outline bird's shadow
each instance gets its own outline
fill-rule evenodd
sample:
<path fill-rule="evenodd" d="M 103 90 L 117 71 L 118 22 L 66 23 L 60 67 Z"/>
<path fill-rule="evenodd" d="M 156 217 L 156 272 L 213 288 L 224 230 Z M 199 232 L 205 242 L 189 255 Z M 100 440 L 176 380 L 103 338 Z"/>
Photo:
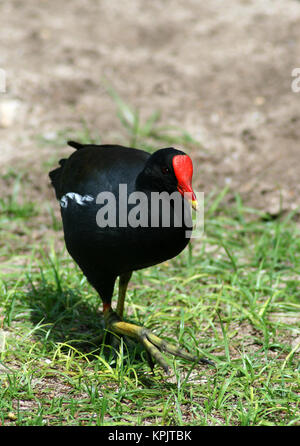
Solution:
<path fill-rule="evenodd" d="M 116 367 L 116 352 L 119 346 L 114 335 L 109 335 L 105 329 L 103 312 L 99 310 L 97 300 L 91 302 L 83 297 L 79 291 L 69 288 L 60 288 L 44 281 L 37 286 L 33 286 L 27 295 L 27 304 L 30 309 L 31 321 L 34 326 L 33 335 L 36 340 L 42 343 L 45 351 L 53 351 L 53 344 L 60 345 L 61 350 L 68 350 L 73 347 L 79 356 L 83 353 L 85 357 L 89 356 L 90 360 L 97 360 L 97 356 L 100 355 L 110 362 L 111 367 Z M 151 377 L 155 372 L 151 371 L 149 364 L 146 369 L 139 366 L 147 360 L 146 352 L 140 344 L 124 338 L 124 349 L 125 353 L 122 361 L 130 367 L 134 365 L 140 384 L 150 388 L 153 384 Z M 163 379 L 164 388 L 175 389 L 176 385 Z"/>
<path fill-rule="evenodd" d="M 86 355 L 102 355 L 107 359 L 111 359 L 115 356 L 115 352 L 119 346 L 116 338 L 105 331 L 103 312 L 99 310 L 97 303 L 87 300 L 81 295 L 79 291 L 69 288 L 61 288 L 45 282 L 37 286 L 33 286 L 27 295 L 27 302 L 30 309 L 31 321 L 35 327 L 34 336 L 36 340 L 42 342 L 46 349 L 49 345 L 49 350 L 53 348 L 53 344 L 61 344 L 61 348 L 67 350 L 73 346 L 79 354 L 83 353 Z M 129 357 L 128 359 L 131 363 L 142 360 L 143 349 L 140 345 L 126 340 L 125 347 Z"/>
<path fill-rule="evenodd" d="M 94 305 L 84 301 L 80 293 L 73 289 L 68 288 L 64 289 L 51 285 L 53 284 L 44 283 L 32 288 L 27 295 L 28 301 L 31 311 L 31 321 L 36 328 L 34 331 L 35 336 L 41 340 L 45 337 L 49 342 L 62 343 L 78 340 L 79 342 L 99 334 L 104 333 L 104 322 L 102 312 Z"/>

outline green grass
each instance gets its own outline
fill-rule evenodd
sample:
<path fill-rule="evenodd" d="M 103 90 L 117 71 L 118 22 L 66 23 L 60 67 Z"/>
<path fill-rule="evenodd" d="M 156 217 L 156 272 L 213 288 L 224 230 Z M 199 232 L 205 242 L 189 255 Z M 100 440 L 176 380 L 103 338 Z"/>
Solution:
<path fill-rule="evenodd" d="M 0 214 L 9 221 L 10 219 L 27 218 L 36 215 L 35 203 L 26 200 L 22 200 L 20 188 L 21 188 L 22 174 L 17 174 L 13 169 L 9 169 L 7 173 L 3 177 L 4 181 L 5 180 L 13 177 L 14 183 L 11 193 L 7 195 L 0 198 Z"/>
<path fill-rule="evenodd" d="M 163 337 L 184 344 L 188 350 L 215 360 L 216 368 L 190 364 L 182 360 L 168 359 L 174 373 L 167 379 L 157 366 L 152 376 L 141 348 L 122 343 L 114 355 L 111 349 L 100 349 L 89 341 L 104 330 L 99 298 L 62 248 L 56 249 L 53 244 L 61 232 L 52 232 L 52 238 L 46 237 L 26 255 L 25 264 L 17 265 L 13 254 L 7 255 L 4 247 L 4 271 L 1 275 L 0 423 L 23 425 L 111 425 L 115 424 L 154 425 L 291 425 L 300 423 L 299 398 L 299 299 L 300 243 L 299 231 L 291 218 L 266 222 L 256 212 L 244 207 L 239 198 L 230 209 L 215 206 L 216 197 L 210 197 L 203 240 L 197 240 L 176 259 L 134 274 L 127 297 L 127 317 L 154 330 Z M 34 225 L 34 216 L 27 216 L 23 224 Z M 6 220 L 2 218 L 0 224 L 6 226 Z"/>
<path fill-rule="evenodd" d="M 196 145 L 203 150 L 204 150 L 199 141 L 196 140 L 186 131 L 177 127 L 167 126 L 160 125 L 160 111 L 155 111 L 143 122 L 138 109 L 135 109 L 121 98 L 115 89 L 105 80 L 103 80 L 104 87 L 115 103 L 118 117 L 122 126 L 126 131 L 128 139 L 127 146 L 140 148 L 152 152 L 156 150 L 155 146 L 158 144 L 158 148 L 173 145 L 177 145 L 187 147 Z M 84 137 L 88 136 L 89 131 L 88 126 L 84 125 L 86 131 Z"/>
<path fill-rule="evenodd" d="M 206 196 L 205 231 L 201 239 L 195 239 L 181 255 L 171 261 L 134 273 L 128 291 L 125 310 L 127 319 L 146 326 L 162 337 L 213 360 L 216 367 L 199 365 L 167 357 L 173 374 L 167 378 L 157 365 L 152 375 L 142 348 L 122 341 L 113 347 L 96 345 L 91 341 L 104 331 L 100 299 L 65 251 L 58 210 L 53 201 L 32 203 L 26 177 L 9 170 L 3 180 L 9 182 L 10 193 L 0 201 L 0 258 L 2 262 L 0 272 L 0 425 L 243 425 L 300 425 L 299 395 L 300 301 L 300 231 L 294 213 L 278 219 L 270 219 L 263 212 L 245 207 L 240 196 L 226 190 Z M 126 143 L 153 149 L 153 141 L 160 145 L 169 138 L 181 145 L 195 142 L 186 133 L 178 132 L 173 136 L 158 126 L 158 114 L 153 114 L 146 123 L 141 123 L 138 113 L 124 103 L 114 92 L 110 91 L 118 107 L 120 120 L 129 133 Z M 82 140 L 90 139 L 88 127 L 83 127 Z M 228 193 L 234 198 L 230 206 L 224 204 Z M 46 184 L 48 165 L 41 166 Z"/>

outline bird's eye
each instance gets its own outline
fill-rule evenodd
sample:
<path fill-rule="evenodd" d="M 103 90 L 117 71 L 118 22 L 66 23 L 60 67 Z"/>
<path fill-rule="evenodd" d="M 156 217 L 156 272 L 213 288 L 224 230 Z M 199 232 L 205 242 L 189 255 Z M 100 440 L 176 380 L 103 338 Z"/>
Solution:
<path fill-rule="evenodd" d="M 163 167 L 162 170 L 163 175 L 164 174 L 168 174 L 170 171 L 170 169 L 166 167 Z"/>

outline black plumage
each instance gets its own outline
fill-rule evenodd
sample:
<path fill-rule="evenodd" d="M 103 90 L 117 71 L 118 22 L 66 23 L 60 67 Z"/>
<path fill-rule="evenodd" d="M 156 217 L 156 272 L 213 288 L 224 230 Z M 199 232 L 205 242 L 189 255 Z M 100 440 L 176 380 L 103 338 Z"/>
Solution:
<path fill-rule="evenodd" d="M 161 149 L 151 155 L 145 151 L 116 145 L 85 145 L 75 142 L 68 143 L 77 150 L 68 158 L 60 161 L 60 166 L 49 173 L 57 198 L 61 203 L 61 210 L 66 246 L 68 251 L 102 299 L 107 328 L 120 334 L 125 334 L 140 340 L 151 355 L 167 370 L 167 366 L 159 350 L 166 350 L 173 354 L 194 360 L 192 356 L 160 340 L 161 344 L 152 340 L 156 337 L 145 329 L 141 334 L 140 327 L 122 322 L 125 293 L 132 271 L 144 268 L 167 260 L 177 255 L 185 248 L 189 241 L 188 232 L 192 225 L 190 205 L 183 197 L 184 191 L 192 194 L 189 201 L 195 205 L 195 197 L 191 188 L 192 162 L 184 152 L 171 148 Z M 138 202 L 132 203 L 124 202 L 124 194 L 120 196 L 120 185 L 126 185 L 126 201 L 133 192 L 142 192 L 147 199 L 146 221 L 134 227 L 122 223 L 119 211 L 126 205 L 126 214 L 127 218 Z M 100 204 L 98 194 L 103 192 L 112 193 L 116 200 L 116 226 L 99 227 L 98 213 L 109 202 L 104 200 Z M 153 192 L 173 194 L 181 204 L 181 212 L 175 209 L 174 201 L 170 201 L 170 227 L 164 227 L 162 216 L 163 209 L 167 208 L 166 198 L 161 198 L 158 207 L 153 210 L 151 199 Z M 120 276 L 119 297 L 117 312 L 112 311 L 111 301 L 116 278 Z M 156 226 L 151 226 L 156 211 Z M 149 334 L 147 342 L 139 337 Z M 152 335 L 151 346 L 146 345 Z"/>

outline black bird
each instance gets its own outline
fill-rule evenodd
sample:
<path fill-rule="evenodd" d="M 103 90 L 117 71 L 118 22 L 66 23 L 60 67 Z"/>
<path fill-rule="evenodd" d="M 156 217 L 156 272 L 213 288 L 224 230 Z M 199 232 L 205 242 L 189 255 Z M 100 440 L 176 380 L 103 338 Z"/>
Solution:
<path fill-rule="evenodd" d="M 116 145 L 85 145 L 69 140 L 68 144 L 76 149 L 69 158 L 60 160 L 60 167 L 50 172 L 49 175 L 57 197 L 60 201 L 65 241 L 68 251 L 102 299 L 105 324 L 109 331 L 134 338 L 141 342 L 148 353 L 149 363 L 153 369 L 153 358 L 168 372 L 168 367 L 161 350 L 194 362 L 212 363 L 205 359 L 200 359 L 161 339 L 145 328 L 123 321 L 124 301 L 128 283 L 133 271 L 157 264 L 178 255 L 188 244 L 192 225 L 190 205 L 195 208 L 197 203 L 192 187 L 193 166 L 190 157 L 183 152 L 172 148 L 160 149 L 151 155 L 145 151 Z M 119 294 L 115 312 L 112 308 L 111 303 L 115 281 L 119 276 Z"/>

